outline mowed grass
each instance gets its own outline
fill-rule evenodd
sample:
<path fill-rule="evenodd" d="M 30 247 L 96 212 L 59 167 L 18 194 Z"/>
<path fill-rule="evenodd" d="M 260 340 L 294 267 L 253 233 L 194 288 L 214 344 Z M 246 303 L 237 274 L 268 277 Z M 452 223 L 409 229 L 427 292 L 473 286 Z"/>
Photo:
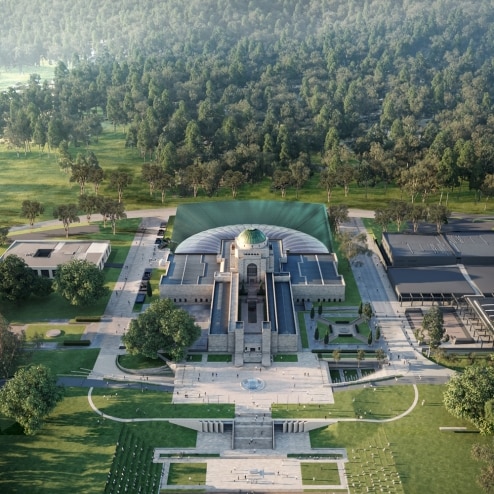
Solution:
<path fill-rule="evenodd" d="M 339 474 L 337 462 L 319 462 L 301 462 L 301 476 L 303 485 L 337 485 L 341 484 Z"/>
<path fill-rule="evenodd" d="M 31 74 L 38 74 L 42 80 L 49 80 L 53 79 L 55 67 L 55 65 L 39 65 L 35 66 L 23 66 L 22 69 L 9 67 L 4 66 L 0 67 L 0 91 L 4 91 L 11 87 L 16 87 L 17 84 L 24 84 L 28 82 Z"/>
<path fill-rule="evenodd" d="M 362 422 L 340 422 L 334 425 L 311 432 L 311 443 L 313 447 L 347 448 L 350 462 L 346 467 L 347 472 L 354 475 L 361 473 L 366 464 L 362 464 L 363 455 L 368 455 L 369 446 L 384 446 L 392 456 L 392 460 L 401 480 L 404 492 L 408 494 L 452 494 L 461 493 L 478 494 L 482 492 L 475 481 L 482 465 L 471 458 L 470 453 L 473 443 L 489 444 L 492 438 L 473 433 L 457 433 L 440 431 L 439 427 L 447 426 L 472 428 L 468 422 L 456 419 L 447 413 L 442 403 L 442 395 L 445 386 L 419 385 L 419 401 L 415 409 L 405 417 L 393 422 L 378 424 Z M 336 401 L 342 398 L 338 392 L 335 397 Z M 420 404 L 425 399 L 424 406 Z"/>
<path fill-rule="evenodd" d="M 63 340 L 80 340 L 86 326 L 85 324 L 69 324 L 43 323 L 41 324 L 31 324 L 27 325 L 25 332 L 27 342 L 29 343 L 36 335 L 44 342 L 56 343 L 63 344 Z M 57 330 L 61 331 L 60 336 L 54 337 L 49 337 L 45 334 L 51 330 Z"/>
<path fill-rule="evenodd" d="M 171 418 L 175 417 L 186 418 L 234 418 L 234 405 L 228 404 L 207 404 L 207 398 L 205 404 L 172 404 L 172 392 L 159 392 L 147 390 L 144 385 L 141 393 L 131 389 L 122 389 L 114 390 L 106 388 L 95 388 L 92 394 L 93 402 L 98 409 L 109 415 L 120 418 L 132 418 L 136 417 L 143 418 Z"/>
<path fill-rule="evenodd" d="M 49 368 L 54 375 L 60 375 L 75 376 L 82 375 L 87 372 L 85 370 L 93 368 L 99 353 L 100 349 L 84 348 L 86 349 L 71 349 L 49 350 L 35 350 L 30 353 L 28 365 L 42 364 Z"/>
<path fill-rule="evenodd" d="M 168 479 L 168 485 L 204 485 L 206 480 L 207 464 L 198 462 L 188 463 L 174 463 L 176 462 L 170 464 Z"/>
<path fill-rule="evenodd" d="M 16 434 L 16 427 L 8 428 L 9 422 L 1 419 L 2 434 L 0 434 L 0 493 L 64 494 L 69 491 L 87 494 L 99 494 L 103 492 L 122 427 L 128 427 L 133 435 L 150 447 L 175 447 L 179 448 L 194 447 L 196 440 L 196 432 L 164 422 L 148 422 L 128 424 L 124 426 L 117 422 L 103 419 L 90 409 L 87 398 L 87 389 L 79 388 L 67 388 L 65 398 L 48 418 L 44 428 L 37 435 L 32 437 Z"/>
<path fill-rule="evenodd" d="M 2 165 L 0 172 L 0 214 L 5 225 L 13 226 L 27 223 L 20 215 L 22 201 L 36 199 L 44 205 L 45 211 L 38 221 L 52 219 L 53 208 L 58 205 L 71 202 L 78 203 L 79 185 L 70 181 L 70 174 L 63 172 L 59 169 L 56 150 L 41 152 L 33 147 L 32 151 L 26 156 L 21 152 L 7 148 L 3 143 L 0 147 L 0 158 Z M 141 178 L 142 159 L 138 150 L 125 147 L 125 131 L 119 127 L 115 133 L 111 124 L 104 122 L 102 135 L 88 147 L 95 153 L 101 166 L 107 173 L 121 167 L 127 168 L 133 176 L 133 183 L 125 189 L 123 201 L 128 211 L 162 206 L 160 194 L 149 195 L 148 185 Z M 241 187 L 238 194 L 238 200 L 261 199 L 326 203 L 326 192 L 318 186 L 319 180 L 318 172 L 314 174 L 301 190 L 297 200 L 294 188 L 287 191 L 286 199 L 282 199 L 279 192 L 271 190 L 271 180 L 267 178 L 257 184 L 246 184 Z M 409 199 L 404 197 L 398 187 L 386 187 L 380 185 L 368 190 L 367 197 L 364 189 L 352 184 L 347 198 L 340 187 L 334 190 L 332 203 L 345 204 L 349 207 L 371 210 L 386 206 L 390 200 Z M 454 211 L 472 213 L 493 213 L 494 204 L 488 204 L 488 209 L 484 212 L 484 203 L 475 201 L 474 192 L 465 190 L 459 194 L 455 193 L 450 195 L 449 208 Z M 227 188 L 221 188 L 214 197 L 210 199 L 201 189 L 195 199 L 191 196 L 178 197 L 175 191 L 169 193 L 165 202 L 166 206 L 176 206 L 182 203 L 232 200 L 231 191 Z M 110 188 L 107 180 L 101 185 L 100 194 L 105 196 L 116 197 L 116 192 Z M 74 159 L 79 152 L 85 153 L 85 147 L 69 148 Z M 438 203 L 439 193 L 428 198 L 429 203 Z M 90 185 L 87 192 L 92 193 Z"/>
<path fill-rule="evenodd" d="M 398 386 L 381 386 L 360 388 L 342 392 L 336 392 L 334 396 L 335 401 L 334 405 L 319 405 L 307 403 L 295 404 L 286 404 L 281 403 L 272 405 L 272 418 L 355 418 L 361 415 L 369 419 L 386 419 L 394 417 L 405 411 L 412 405 L 415 395 L 413 387 L 408 385 Z M 280 402 L 283 399 L 280 394 Z"/>

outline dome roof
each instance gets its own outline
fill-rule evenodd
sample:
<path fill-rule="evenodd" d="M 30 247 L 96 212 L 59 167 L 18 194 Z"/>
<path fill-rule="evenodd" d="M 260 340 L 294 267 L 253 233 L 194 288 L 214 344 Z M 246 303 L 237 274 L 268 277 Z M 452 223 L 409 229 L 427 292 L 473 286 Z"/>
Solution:
<path fill-rule="evenodd" d="M 249 228 L 242 231 L 239 235 L 237 239 L 238 243 L 242 245 L 252 245 L 261 244 L 267 241 L 266 236 L 260 229 L 254 228 Z"/>

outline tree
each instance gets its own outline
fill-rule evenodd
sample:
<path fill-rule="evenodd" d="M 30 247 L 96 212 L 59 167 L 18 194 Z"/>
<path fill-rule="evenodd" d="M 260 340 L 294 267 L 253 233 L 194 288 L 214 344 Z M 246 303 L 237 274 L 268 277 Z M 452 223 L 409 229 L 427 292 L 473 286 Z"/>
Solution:
<path fill-rule="evenodd" d="M 67 172 L 72 167 L 73 163 L 72 157 L 69 152 L 68 148 L 68 144 L 64 139 L 59 143 L 58 150 L 58 162 L 59 166 L 62 171 Z"/>
<path fill-rule="evenodd" d="M 369 256 L 372 254 L 367 245 L 367 234 L 363 233 L 357 234 L 346 231 L 337 235 L 337 239 L 339 243 L 339 247 L 342 257 L 346 259 L 349 264 L 360 265 L 363 263 L 355 258 L 361 255 L 365 255 Z"/>
<path fill-rule="evenodd" d="M 85 186 L 89 179 L 91 173 L 92 165 L 87 161 L 86 157 L 79 153 L 76 158 L 76 162 L 72 164 L 71 169 L 71 174 L 70 181 L 79 183 L 80 189 L 80 195 L 83 195 L 85 191 Z"/>
<path fill-rule="evenodd" d="M 156 189 L 160 191 L 161 195 L 161 202 L 164 203 L 167 191 L 171 189 L 174 186 L 175 182 L 174 178 L 171 175 L 167 173 L 163 173 L 163 175 L 156 182 Z"/>
<path fill-rule="evenodd" d="M 116 234 L 116 224 L 117 220 L 126 218 L 125 208 L 124 204 L 113 199 L 109 198 L 103 198 L 100 202 L 100 209 L 101 213 L 104 217 L 105 223 L 109 220 L 112 227 L 113 236 Z"/>
<path fill-rule="evenodd" d="M 94 192 L 97 197 L 98 195 L 100 186 L 103 181 L 105 177 L 105 173 L 103 169 L 98 165 L 99 166 L 93 166 L 90 170 L 88 181 L 93 184 L 94 188 Z"/>
<path fill-rule="evenodd" d="M 0 314 L 0 377 L 5 379 L 11 377 L 18 365 L 22 360 L 25 355 L 23 348 L 25 341 L 25 335 L 24 331 L 14 333 L 6 319 L 5 319 Z"/>
<path fill-rule="evenodd" d="M 444 404 L 447 411 L 455 417 L 468 420 L 484 434 L 491 434 L 494 430 L 494 422 L 486 418 L 486 405 L 489 401 L 494 399 L 494 368 L 489 366 L 472 365 L 466 368 L 464 372 L 453 375 L 447 384 L 443 397 Z"/>
<path fill-rule="evenodd" d="M 21 215 L 29 219 L 29 223 L 32 228 L 36 217 L 44 213 L 44 207 L 38 201 L 24 200 L 22 203 L 22 208 Z"/>
<path fill-rule="evenodd" d="M 388 225 L 392 221 L 393 213 L 389 208 L 379 208 L 381 209 L 376 209 L 374 215 L 375 222 L 376 222 L 378 226 L 380 226 L 383 232 L 387 232 Z"/>
<path fill-rule="evenodd" d="M 336 349 L 334 351 L 333 349 L 332 355 L 333 359 L 335 362 L 339 362 L 341 359 L 341 354 L 340 350 Z"/>
<path fill-rule="evenodd" d="M 296 197 L 298 200 L 299 190 L 309 178 L 310 174 L 310 168 L 306 164 L 303 156 L 300 156 L 298 160 L 290 164 L 289 168 L 292 175 L 292 181 L 295 187 L 296 191 Z"/>
<path fill-rule="evenodd" d="M 367 322 L 371 319 L 373 315 L 373 311 L 372 306 L 368 301 L 367 303 L 363 304 L 362 309 L 362 315 L 365 321 Z"/>
<path fill-rule="evenodd" d="M 315 311 L 314 306 L 312 306 L 310 312 L 310 316 L 311 320 L 313 320 L 315 316 Z"/>
<path fill-rule="evenodd" d="M 79 196 L 79 207 L 86 215 L 87 220 L 89 224 L 92 214 L 97 213 L 100 208 L 101 198 L 97 196 L 84 194 Z"/>
<path fill-rule="evenodd" d="M 48 295 L 52 292 L 51 285 L 51 281 L 47 278 L 39 277 L 36 272 L 27 265 L 24 260 L 15 255 L 9 255 L 0 262 L 0 298 L 16 302 L 28 299 L 31 295 L 40 296 L 44 296 Z"/>
<path fill-rule="evenodd" d="M 413 204 L 409 212 L 408 216 L 408 220 L 412 222 L 413 227 L 413 231 L 415 234 L 418 230 L 420 221 L 424 221 L 427 217 L 427 209 L 424 205 L 420 204 Z"/>
<path fill-rule="evenodd" d="M 317 325 L 314 332 L 314 338 L 317 342 L 319 340 L 320 336 L 319 329 Z"/>
<path fill-rule="evenodd" d="M 378 350 L 377 348 L 375 355 L 378 362 L 380 366 L 382 366 L 386 358 L 386 355 L 383 349 L 379 348 Z"/>
<path fill-rule="evenodd" d="M 87 306 L 94 303 L 107 294 L 107 289 L 105 286 L 105 277 L 102 271 L 94 264 L 86 260 L 74 259 L 67 263 L 57 267 L 54 282 L 54 289 L 73 306 Z"/>
<path fill-rule="evenodd" d="M 49 369 L 42 365 L 37 365 L 19 369 L 15 374 L 13 378 L 8 381 L 0 391 L 0 411 L 6 416 L 15 420 L 23 427 L 25 434 L 34 435 L 42 428 L 45 417 L 49 415 L 56 405 L 63 397 L 63 388 L 56 385 L 56 377 L 52 375 Z"/>
<path fill-rule="evenodd" d="M 232 191 L 232 197 L 235 199 L 238 193 L 238 188 L 245 182 L 245 178 L 243 174 L 239 171 L 227 170 L 222 177 L 222 181 L 225 186 L 229 187 Z"/>
<path fill-rule="evenodd" d="M 278 169 L 274 171 L 272 179 L 272 187 L 277 190 L 281 190 L 281 197 L 285 199 L 287 189 L 292 185 L 293 181 L 293 177 L 292 173 L 288 170 Z"/>
<path fill-rule="evenodd" d="M 369 346 L 372 345 L 373 339 L 372 331 L 370 331 L 368 337 L 368 344 Z"/>
<path fill-rule="evenodd" d="M 323 341 L 326 346 L 329 342 L 329 327 L 328 329 L 325 333 Z"/>
<path fill-rule="evenodd" d="M 358 365 L 358 369 L 360 366 L 360 362 L 364 360 L 365 358 L 365 351 L 363 350 L 358 350 L 357 353 L 356 357 Z"/>
<path fill-rule="evenodd" d="M 340 226 L 342 223 L 348 220 L 348 207 L 345 205 L 340 204 L 336 205 L 332 205 L 327 208 L 327 212 L 330 225 L 335 233 L 339 233 Z"/>
<path fill-rule="evenodd" d="M 0 227 L 0 245 L 4 245 L 8 243 L 9 243 L 9 239 L 8 235 L 10 228 L 8 227 Z"/>
<path fill-rule="evenodd" d="M 381 334 L 381 329 L 379 325 L 377 325 L 375 329 L 376 334 L 375 335 L 375 339 L 377 342 L 380 338 Z"/>
<path fill-rule="evenodd" d="M 124 189 L 130 185 L 133 180 L 131 174 L 125 170 L 120 168 L 110 173 L 109 179 L 110 181 L 110 187 L 111 187 L 117 190 L 118 198 L 118 202 L 122 202 L 123 194 Z"/>
<path fill-rule="evenodd" d="M 326 167 L 321 171 L 319 179 L 319 185 L 325 189 L 327 194 L 327 202 L 330 203 L 332 191 L 338 184 L 338 176 L 336 172 L 330 168 Z"/>
<path fill-rule="evenodd" d="M 403 201 L 390 201 L 389 206 L 390 211 L 392 211 L 392 218 L 396 223 L 398 231 L 401 231 L 401 226 L 404 221 L 409 217 L 411 209 L 411 205 Z"/>
<path fill-rule="evenodd" d="M 154 163 L 144 163 L 142 166 L 141 173 L 142 179 L 149 184 L 149 193 L 151 197 L 152 197 L 158 181 L 160 180 L 164 173 L 162 167 Z"/>
<path fill-rule="evenodd" d="M 432 348 L 437 348 L 439 345 L 444 335 L 445 331 L 442 310 L 437 306 L 432 306 L 427 312 L 424 316 L 422 323 L 423 329 L 427 331 L 429 335 L 429 343 Z"/>
<path fill-rule="evenodd" d="M 323 311 L 323 307 L 322 304 L 319 304 L 318 307 L 318 315 L 321 316 Z"/>
<path fill-rule="evenodd" d="M 442 225 L 447 224 L 449 216 L 450 216 L 450 212 L 446 206 L 437 204 L 430 204 L 427 210 L 427 217 L 429 221 L 435 223 L 437 233 L 441 233 Z"/>
<path fill-rule="evenodd" d="M 80 218 L 76 215 L 78 210 L 77 205 L 73 204 L 66 204 L 55 207 L 53 211 L 53 217 L 56 218 L 62 222 L 66 235 L 67 239 L 69 235 L 69 228 L 71 223 L 76 222 L 80 222 Z"/>
<path fill-rule="evenodd" d="M 129 329 L 123 338 L 129 354 L 139 354 L 154 359 L 158 359 L 158 352 L 163 352 L 173 360 L 177 361 L 183 358 L 186 350 L 200 335 L 200 328 L 195 324 L 194 320 L 185 310 L 177 308 L 170 299 L 160 299 L 152 303 L 146 311 L 131 321 Z"/>

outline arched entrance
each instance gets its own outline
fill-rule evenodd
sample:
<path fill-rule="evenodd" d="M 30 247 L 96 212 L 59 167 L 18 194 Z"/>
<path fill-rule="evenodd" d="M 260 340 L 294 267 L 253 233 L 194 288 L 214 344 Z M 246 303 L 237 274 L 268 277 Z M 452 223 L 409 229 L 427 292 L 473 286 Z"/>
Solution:
<path fill-rule="evenodd" d="M 249 263 L 247 267 L 247 278 L 249 283 L 256 283 L 257 281 L 257 265 L 253 263 Z"/>

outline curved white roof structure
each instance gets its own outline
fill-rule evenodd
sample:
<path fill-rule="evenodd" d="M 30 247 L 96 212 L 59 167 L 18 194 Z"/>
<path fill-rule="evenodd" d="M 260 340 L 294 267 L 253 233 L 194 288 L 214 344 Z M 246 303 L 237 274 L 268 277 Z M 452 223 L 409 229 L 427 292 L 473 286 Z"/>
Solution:
<path fill-rule="evenodd" d="M 207 253 L 216 254 L 220 253 L 222 240 L 232 240 L 245 230 L 257 229 L 264 233 L 269 240 L 283 240 L 284 251 L 288 250 L 292 253 L 318 254 L 329 253 L 328 248 L 319 240 L 307 234 L 288 228 L 274 225 L 258 224 L 239 224 L 235 225 L 228 225 L 203 231 L 188 238 L 178 245 L 174 252 L 178 254 L 205 254 Z"/>

